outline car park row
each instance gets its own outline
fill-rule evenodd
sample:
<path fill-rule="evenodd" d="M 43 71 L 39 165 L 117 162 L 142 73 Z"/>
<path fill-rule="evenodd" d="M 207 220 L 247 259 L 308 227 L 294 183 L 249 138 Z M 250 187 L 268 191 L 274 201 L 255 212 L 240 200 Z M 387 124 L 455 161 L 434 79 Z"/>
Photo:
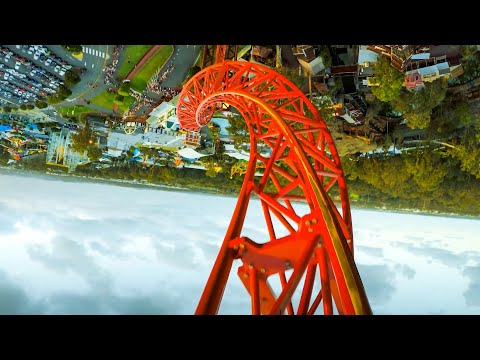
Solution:
<path fill-rule="evenodd" d="M 3 104 L 7 100 L 10 102 L 21 104 L 38 100 L 45 100 L 47 96 L 55 94 L 60 86 L 64 84 L 64 79 L 65 73 L 74 67 L 66 60 L 52 52 L 46 45 L 0 45 L 0 99 Z"/>

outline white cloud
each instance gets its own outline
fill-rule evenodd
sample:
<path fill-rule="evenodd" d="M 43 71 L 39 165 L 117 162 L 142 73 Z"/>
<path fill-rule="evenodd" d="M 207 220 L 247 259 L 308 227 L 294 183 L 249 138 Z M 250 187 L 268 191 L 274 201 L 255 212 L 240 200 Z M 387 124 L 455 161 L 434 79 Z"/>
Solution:
<path fill-rule="evenodd" d="M 0 172 L 0 287 L 8 296 L 0 304 L 0 313 L 109 314 L 120 313 L 193 314 L 228 227 L 237 198 L 92 183 L 5 172 Z M 476 240 L 480 222 L 476 220 L 371 211 L 354 209 L 352 213 L 355 245 L 355 258 L 374 313 L 394 314 L 459 313 L 480 313 L 480 302 L 476 294 L 480 273 L 473 270 L 480 263 L 480 245 Z M 251 311 L 246 291 L 236 273 L 238 264 L 234 264 L 220 312 L 227 314 L 246 314 Z M 247 217 L 243 232 L 253 239 L 268 239 L 268 234 L 263 218 L 251 214 Z M 248 209 L 261 211 L 258 201 L 252 201 Z"/>

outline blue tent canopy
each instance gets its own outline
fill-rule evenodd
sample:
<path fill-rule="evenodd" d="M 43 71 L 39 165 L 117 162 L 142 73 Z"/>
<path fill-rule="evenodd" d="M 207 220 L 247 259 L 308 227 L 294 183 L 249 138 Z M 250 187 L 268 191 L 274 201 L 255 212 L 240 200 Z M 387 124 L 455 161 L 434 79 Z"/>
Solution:
<path fill-rule="evenodd" d="M 0 125 L 0 132 L 9 131 L 13 129 L 12 126 L 8 125 Z"/>
<path fill-rule="evenodd" d="M 38 130 L 38 125 L 34 123 L 30 123 L 26 125 L 25 129 L 27 130 L 38 131 L 39 129 Z"/>

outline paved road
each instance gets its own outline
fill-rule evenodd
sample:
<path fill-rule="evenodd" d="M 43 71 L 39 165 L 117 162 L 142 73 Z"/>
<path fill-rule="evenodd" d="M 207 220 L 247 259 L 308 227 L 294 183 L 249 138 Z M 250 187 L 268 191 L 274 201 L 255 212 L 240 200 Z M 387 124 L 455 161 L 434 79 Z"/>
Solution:
<path fill-rule="evenodd" d="M 66 122 L 54 109 L 61 107 L 77 105 L 86 105 L 86 100 L 90 100 L 102 92 L 107 88 L 103 81 L 105 73 L 102 70 L 105 64 L 111 59 L 113 47 L 112 45 L 84 45 L 84 50 L 82 59 L 80 60 L 74 57 L 68 52 L 58 45 L 48 45 L 52 50 L 68 60 L 72 65 L 85 68 L 86 72 L 81 77 L 81 81 L 71 88 L 72 94 L 63 102 L 49 107 L 43 110 L 45 114 L 62 124 Z M 111 110 L 95 106 L 91 104 L 88 106 L 104 113 L 111 113 Z M 94 83 L 97 87 L 91 87 Z"/>
<path fill-rule="evenodd" d="M 201 50 L 202 46 L 200 45 L 174 45 L 174 52 L 169 61 L 165 64 L 164 68 L 168 68 L 172 63 L 175 64 L 175 68 L 168 76 L 166 80 L 162 82 L 162 86 L 167 87 L 174 87 L 181 86 L 181 84 L 185 79 L 190 69 L 194 64 Z"/>
<path fill-rule="evenodd" d="M 60 56 L 64 57 L 75 66 L 86 68 L 86 72 L 82 77 L 81 82 L 72 87 L 72 95 L 63 102 L 47 108 L 42 111 L 55 120 L 61 123 L 65 122 L 54 108 L 77 105 L 86 105 L 86 100 L 90 100 L 102 92 L 109 87 L 103 83 L 105 74 L 102 70 L 105 65 L 111 62 L 113 49 L 113 45 L 83 45 L 84 49 L 82 61 L 77 59 L 67 52 L 60 45 L 49 45 L 49 48 Z M 172 63 L 175 64 L 174 70 L 170 73 L 168 78 L 161 84 L 166 87 L 179 87 L 182 83 L 198 57 L 202 47 L 201 45 L 179 45 L 174 47 L 174 52 L 164 66 L 166 70 Z M 91 105 L 90 103 L 89 107 L 94 108 L 100 112 L 112 114 L 113 110 Z"/>
<path fill-rule="evenodd" d="M 81 76 L 82 80 L 72 88 L 72 94 L 62 103 L 51 106 L 44 110 L 44 113 L 49 115 L 53 119 L 62 123 L 66 122 L 60 115 L 56 114 L 55 108 L 72 106 L 77 105 L 87 105 L 87 101 L 92 99 L 110 87 L 104 84 L 105 73 L 103 71 L 104 66 L 112 61 L 113 45 L 83 45 L 83 56 L 81 60 L 75 58 L 66 52 L 69 60 L 75 65 L 86 69 L 86 73 Z M 113 110 L 90 104 L 88 104 L 88 107 L 106 114 L 112 114 Z M 53 49 L 56 46 L 48 46 Z M 62 50 L 61 46 L 57 46 Z"/>
<path fill-rule="evenodd" d="M 72 88 L 71 87 L 72 93 L 63 103 L 56 105 L 56 107 L 67 106 L 71 103 L 76 103 L 76 100 L 91 99 L 106 88 L 103 82 L 104 73 L 101 71 L 111 56 L 108 51 L 112 49 L 112 45 L 84 45 L 84 51 L 82 61 L 73 57 L 72 64 L 86 69 L 86 73 L 82 75 L 82 80 Z M 96 84 L 96 88 L 91 87 Z"/>

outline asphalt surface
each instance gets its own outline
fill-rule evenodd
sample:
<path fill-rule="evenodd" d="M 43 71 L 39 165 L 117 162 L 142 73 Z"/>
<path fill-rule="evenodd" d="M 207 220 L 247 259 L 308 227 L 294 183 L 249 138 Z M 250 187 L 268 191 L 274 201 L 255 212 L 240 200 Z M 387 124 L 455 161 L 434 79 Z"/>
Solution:
<path fill-rule="evenodd" d="M 72 93 L 66 101 L 71 103 L 84 98 L 91 98 L 93 93 L 96 94 L 104 90 L 98 91 L 99 88 L 106 87 L 103 82 L 103 78 L 104 74 L 102 70 L 107 61 L 107 53 L 110 60 L 111 55 L 107 52 L 112 49 L 112 45 L 84 45 L 85 48 L 90 49 L 88 52 L 84 50 L 82 60 L 74 58 L 71 60 L 73 65 L 80 67 L 86 68 L 86 73 L 82 75 L 82 80 L 72 88 L 71 87 Z M 98 88 L 91 88 L 92 84 L 96 84 Z M 60 104 L 56 106 L 65 106 L 68 104 Z M 52 49 L 56 46 L 50 46 Z M 61 49 L 61 47 L 57 45 L 57 47 Z"/>
<path fill-rule="evenodd" d="M 164 68 L 168 68 L 171 64 L 175 65 L 174 69 L 162 83 L 162 87 L 179 87 L 185 79 L 190 69 L 194 64 L 202 48 L 202 45 L 174 45 L 174 52 L 169 61 L 165 64 Z"/>
<path fill-rule="evenodd" d="M 112 87 L 104 84 L 105 72 L 102 71 L 105 66 L 111 63 L 113 52 L 113 45 L 83 45 L 84 49 L 82 59 L 80 60 L 74 57 L 59 45 L 48 45 L 48 48 L 57 55 L 68 61 L 72 66 L 86 69 L 86 71 L 81 77 L 81 81 L 71 88 L 72 94 L 64 102 L 42 109 L 43 113 L 62 124 L 66 122 L 57 112 L 55 108 L 79 105 L 87 105 L 87 102 L 107 89 Z M 166 69 L 174 63 L 174 68 L 162 83 L 163 87 L 179 88 L 198 57 L 202 47 L 201 45 L 174 45 L 174 52 L 162 69 Z M 88 106 L 106 114 L 112 114 L 114 110 L 88 104 Z M 29 61 L 33 61 L 33 55 L 23 54 Z M 123 58 L 123 53 L 121 52 L 119 58 L 119 66 Z"/>
<path fill-rule="evenodd" d="M 67 52 L 59 45 L 48 46 L 55 52 L 58 48 L 64 52 L 59 56 L 65 56 L 72 65 L 85 68 L 86 72 L 81 77 L 81 81 L 71 88 L 72 94 L 64 102 L 50 106 L 43 112 L 60 123 L 66 122 L 60 115 L 56 114 L 55 108 L 72 106 L 77 105 L 87 105 L 86 101 L 90 100 L 101 93 L 109 87 L 103 83 L 105 74 L 102 70 L 106 64 L 112 61 L 112 57 L 113 45 L 84 45 L 84 52 L 81 60 L 77 59 Z M 103 108 L 90 104 L 88 106 L 104 113 L 113 113 L 113 110 Z"/>

